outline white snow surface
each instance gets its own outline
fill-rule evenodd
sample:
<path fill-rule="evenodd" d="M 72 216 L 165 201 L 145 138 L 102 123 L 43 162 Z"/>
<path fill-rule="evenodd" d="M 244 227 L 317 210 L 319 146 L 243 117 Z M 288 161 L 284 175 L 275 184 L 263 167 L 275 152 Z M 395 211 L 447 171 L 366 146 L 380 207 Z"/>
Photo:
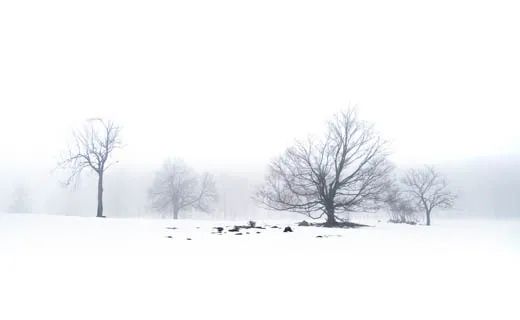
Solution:
<path fill-rule="evenodd" d="M 435 220 L 432 227 L 401 225 L 372 221 L 372 227 L 354 229 L 331 229 L 295 226 L 295 221 L 258 221 L 259 225 L 292 226 L 294 233 L 283 233 L 281 229 L 242 230 L 243 235 L 225 234 L 212 234 L 216 226 L 232 226 L 246 222 L 88 218 L 42 215 L 2 214 L 0 218 L 0 319 L 316 319 L 520 319 L 518 300 L 520 284 L 520 220 Z"/>

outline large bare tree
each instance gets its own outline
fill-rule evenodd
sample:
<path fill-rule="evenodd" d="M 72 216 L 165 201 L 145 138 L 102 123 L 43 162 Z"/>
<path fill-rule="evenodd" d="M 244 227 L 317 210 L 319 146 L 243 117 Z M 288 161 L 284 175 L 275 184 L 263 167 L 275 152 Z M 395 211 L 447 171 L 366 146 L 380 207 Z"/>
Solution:
<path fill-rule="evenodd" d="M 326 217 L 325 226 L 335 226 L 340 221 L 347 221 L 350 212 L 369 211 L 376 210 L 383 199 L 383 193 L 388 184 L 388 176 L 392 169 L 387 159 L 386 144 L 376 133 L 371 124 L 358 119 L 357 113 L 353 108 L 335 115 L 329 123 L 323 140 L 309 138 L 303 142 L 298 142 L 270 164 L 269 173 L 264 184 L 255 196 L 268 209 L 301 213 L 315 219 Z"/>
<path fill-rule="evenodd" d="M 433 167 L 429 166 L 426 166 L 421 169 L 410 169 L 402 180 L 405 187 L 405 192 L 412 197 L 419 209 L 424 210 L 426 217 L 426 225 L 431 226 L 431 214 L 434 208 L 438 208 L 447 209 L 452 207 L 456 198 L 455 194 L 448 190 L 447 180 Z"/>
<path fill-rule="evenodd" d="M 59 164 L 59 166 L 66 169 L 70 169 L 71 173 L 65 183 L 67 185 L 77 182 L 82 173 L 85 169 L 94 171 L 98 178 L 97 191 L 97 217 L 103 217 L 103 181 L 105 172 L 113 166 L 116 162 L 111 160 L 112 155 L 115 150 L 122 147 L 120 136 L 121 129 L 114 122 L 105 120 L 98 118 L 93 118 L 87 120 L 82 129 L 73 132 L 73 142 L 64 158 Z"/>
<path fill-rule="evenodd" d="M 153 208 L 158 211 L 163 212 L 171 212 L 174 219 L 178 219 L 179 213 L 184 210 L 195 209 L 205 212 L 210 212 L 212 203 L 217 200 L 217 193 L 213 177 L 209 174 L 198 175 L 197 173 L 180 160 L 167 160 L 161 169 L 157 172 L 152 186 L 149 190 L 149 197 Z"/>

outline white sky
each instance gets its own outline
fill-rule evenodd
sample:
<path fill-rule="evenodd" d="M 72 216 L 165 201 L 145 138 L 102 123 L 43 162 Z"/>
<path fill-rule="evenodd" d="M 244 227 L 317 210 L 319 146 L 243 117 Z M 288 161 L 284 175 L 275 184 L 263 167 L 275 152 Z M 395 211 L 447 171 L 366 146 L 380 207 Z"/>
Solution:
<path fill-rule="evenodd" d="M 519 106 L 520 102 L 520 12 L 518 1 L 322 1 L 209 1 L 58 1 L 17 1 L 0 1 L 0 162 L 19 165 L 52 166 L 59 152 L 66 146 L 71 130 L 85 118 L 99 116 L 112 118 L 122 125 L 126 148 L 119 158 L 122 163 L 133 165 L 159 164 L 167 157 L 180 157 L 197 166 L 218 167 L 261 167 L 297 138 L 319 130 L 332 113 L 350 104 L 358 105 L 362 116 L 376 123 L 377 128 L 391 141 L 395 160 L 400 163 L 434 162 L 488 155 L 520 154 Z"/>

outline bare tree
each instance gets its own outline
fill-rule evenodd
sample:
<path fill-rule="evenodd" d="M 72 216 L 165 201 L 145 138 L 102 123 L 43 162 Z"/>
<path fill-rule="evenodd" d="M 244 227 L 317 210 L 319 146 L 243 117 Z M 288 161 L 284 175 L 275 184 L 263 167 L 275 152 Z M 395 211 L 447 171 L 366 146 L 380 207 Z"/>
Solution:
<path fill-rule="evenodd" d="M 421 169 L 410 169 L 405 176 L 402 181 L 406 188 L 405 191 L 408 195 L 412 197 L 418 208 L 425 211 L 426 217 L 426 224 L 431 226 L 431 214 L 434 208 L 440 208 L 447 209 L 452 207 L 456 198 L 456 195 L 449 191 L 447 186 L 447 182 L 444 177 L 431 166 L 426 166 Z"/>
<path fill-rule="evenodd" d="M 149 190 L 149 195 L 152 206 L 155 210 L 163 212 L 171 212 L 174 219 L 178 219 L 180 211 L 191 209 L 196 209 L 205 212 L 210 212 L 212 203 L 217 200 L 217 195 L 213 177 L 209 174 L 199 175 L 190 168 L 183 162 L 179 160 L 173 161 L 167 160 L 161 169 L 157 173 L 152 186 Z"/>
<path fill-rule="evenodd" d="M 390 214 L 390 222 L 397 223 L 401 223 L 416 224 L 416 215 L 417 209 L 412 200 L 407 194 L 396 185 L 393 185 L 388 188 L 386 192 L 385 203 L 388 210 Z"/>
<path fill-rule="evenodd" d="M 31 202 L 29 195 L 26 188 L 22 185 L 20 185 L 13 191 L 12 201 L 8 208 L 8 213 L 31 213 L 31 206 L 30 202 Z"/>
<path fill-rule="evenodd" d="M 340 221 L 347 221 L 350 212 L 371 211 L 378 209 L 383 197 L 383 192 L 388 184 L 388 176 L 392 168 L 386 158 L 385 142 L 375 132 L 372 125 L 358 119 L 354 108 L 338 114 L 328 123 L 328 129 L 324 139 L 320 141 L 310 138 L 303 142 L 298 142 L 270 164 L 269 172 L 265 184 L 256 195 L 256 199 L 265 207 L 273 210 L 288 211 L 305 214 L 315 220 L 326 216 L 325 226 L 335 226 Z"/>
<path fill-rule="evenodd" d="M 71 170 L 71 173 L 65 183 L 67 185 L 77 182 L 82 173 L 85 169 L 94 171 L 97 175 L 98 179 L 97 196 L 97 217 L 103 217 L 103 180 L 105 172 L 118 162 L 111 161 L 112 153 L 123 146 L 120 137 L 121 128 L 113 122 L 97 118 L 88 119 L 81 130 L 73 132 L 74 141 L 63 160 L 59 164 L 60 167 Z"/>

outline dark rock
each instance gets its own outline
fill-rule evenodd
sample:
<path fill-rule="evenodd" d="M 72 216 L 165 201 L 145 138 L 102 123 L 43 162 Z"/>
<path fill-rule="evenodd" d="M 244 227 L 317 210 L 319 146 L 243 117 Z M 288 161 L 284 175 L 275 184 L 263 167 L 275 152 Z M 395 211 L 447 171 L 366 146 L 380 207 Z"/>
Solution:
<path fill-rule="evenodd" d="M 242 233 L 238 232 L 239 233 L 235 233 L 235 235 L 244 235 Z"/>
<path fill-rule="evenodd" d="M 166 229 L 172 230 L 176 230 L 178 228 L 176 227 L 167 227 Z"/>
<path fill-rule="evenodd" d="M 289 226 L 288 226 L 284 228 L 283 232 L 293 232 L 292 228 Z"/>
<path fill-rule="evenodd" d="M 278 229 L 281 227 L 275 226 L 270 227 L 274 229 Z"/>
<path fill-rule="evenodd" d="M 317 236 L 315 237 L 317 238 L 323 238 L 323 236 L 319 235 Z"/>
<path fill-rule="evenodd" d="M 234 228 L 227 230 L 230 232 L 239 232 L 240 231 L 240 227 L 236 226 Z"/>
<path fill-rule="evenodd" d="M 215 227 L 216 230 L 220 233 L 225 229 L 222 227 Z"/>
<path fill-rule="evenodd" d="M 172 239 L 170 238 L 174 238 L 171 236 L 167 236 L 167 238 Z"/>
<path fill-rule="evenodd" d="M 310 223 L 304 220 L 300 222 L 299 221 L 298 226 L 310 226 Z"/>
<path fill-rule="evenodd" d="M 191 238 L 187 238 L 186 240 L 193 240 Z"/>
<path fill-rule="evenodd" d="M 260 234 L 262 233 L 258 231 L 255 233 Z"/>

